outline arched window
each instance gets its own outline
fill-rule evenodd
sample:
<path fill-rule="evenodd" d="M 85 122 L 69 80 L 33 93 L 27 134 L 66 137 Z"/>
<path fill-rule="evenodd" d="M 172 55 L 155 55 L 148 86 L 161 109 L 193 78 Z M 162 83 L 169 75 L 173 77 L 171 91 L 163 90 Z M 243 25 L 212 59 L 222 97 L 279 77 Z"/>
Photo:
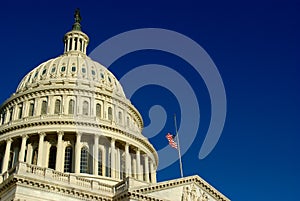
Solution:
<path fill-rule="evenodd" d="M 108 120 L 112 120 L 113 119 L 112 112 L 112 108 L 110 107 L 108 107 Z"/>
<path fill-rule="evenodd" d="M 56 146 L 51 146 L 49 156 L 48 168 L 55 169 L 56 159 L 57 150 Z"/>
<path fill-rule="evenodd" d="M 47 101 L 45 100 L 43 101 L 42 102 L 41 111 L 41 115 L 43 115 L 47 114 Z"/>
<path fill-rule="evenodd" d="M 87 147 L 83 147 L 81 150 L 81 154 L 80 167 L 80 173 L 88 173 L 88 149 Z"/>
<path fill-rule="evenodd" d="M 32 159 L 32 163 L 33 165 L 37 165 L 38 153 L 38 148 L 36 148 L 33 150 Z"/>
<path fill-rule="evenodd" d="M 29 106 L 29 115 L 27 116 L 33 116 L 34 114 L 34 102 L 31 102 Z"/>
<path fill-rule="evenodd" d="M 71 100 L 69 101 L 68 114 L 74 114 L 75 112 L 74 113 L 75 109 L 75 101 L 73 100 Z"/>
<path fill-rule="evenodd" d="M 65 152 L 64 167 L 64 172 L 68 172 L 70 173 L 72 169 L 72 158 L 73 150 L 71 146 L 67 146 L 69 147 L 66 147 Z"/>
<path fill-rule="evenodd" d="M 123 120 L 122 113 L 120 110 L 118 113 L 118 119 L 120 125 L 121 123 L 122 125 L 123 121 L 122 118 Z"/>
<path fill-rule="evenodd" d="M 98 102 L 96 105 L 96 117 L 101 118 L 101 106 Z"/>
<path fill-rule="evenodd" d="M 21 119 L 23 115 L 23 104 L 20 104 L 18 108 L 18 119 Z"/>
<path fill-rule="evenodd" d="M 82 111 L 83 115 L 88 115 L 89 113 L 89 103 L 86 101 L 83 102 L 83 108 L 82 109 L 83 113 Z"/>
<path fill-rule="evenodd" d="M 55 107 L 54 114 L 60 114 L 61 112 L 61 102 L 58 98 L 55 102 Z"/>
<path fill-rule="evenodd" d="M 103 176 L 102 171 L 103 170 L 102 163 L 102 153 L 103 155 L 102 149 L 99 149 L 98 154 L 98 175 Z"/>

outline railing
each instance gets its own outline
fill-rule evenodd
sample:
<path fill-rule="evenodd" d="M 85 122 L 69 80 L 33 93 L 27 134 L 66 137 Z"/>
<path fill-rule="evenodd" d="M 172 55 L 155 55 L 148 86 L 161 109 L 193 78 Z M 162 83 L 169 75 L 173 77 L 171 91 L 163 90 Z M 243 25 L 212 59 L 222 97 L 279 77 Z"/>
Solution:
<path fill-rule="evenodd" d="M 69 179 L 70 175 L 68 174 L 63 173 L 55 171 L 52 171 L 52 178 L 55 180 L 66 182 L 69 182 Z"/>
<path fill-rule="evenodd" d="M 79 186 L 88 188 L 92 187 L 91 181 L 92 183 L 92 181 L 88 179 L 79 177 L 76 177 L 76 181 L 75 179 L 77 185 L 79 185 Z"/>
<path fill-rule="evenodd" d="M 79 186 L 85 188 L 89 190 L 100 190 L 109 193 L 114 193 L 115 189 L 113 185 L 110 185 L 102 183 L 101 182 L 85 178 L 69 173 L 64 173 L 60 172 L 47 168 L 40 167 L 35 165 L 28 164 L 23 162 L 19 162 L 18 164 L 9 170 L 2 174 L 0 174 L 0 184 L 11 175 L 14 174 L 23 175 L 42 178 L 42 179 L 55 181 L 64 183 L 68 185 Z"/>
<path fill-rule="evenodd" d="M 45 168 L 39 167 L 40 166 L 31 165 L 24 163 L 19 163 L 19 170 L 23 170 L 24 169 L 20 166 L 26 165 L 26 173 L 31 173 L 35 175 L 44 176 L 45 176 Z M 19 174 L 19 171 L 18 172 Z"/>

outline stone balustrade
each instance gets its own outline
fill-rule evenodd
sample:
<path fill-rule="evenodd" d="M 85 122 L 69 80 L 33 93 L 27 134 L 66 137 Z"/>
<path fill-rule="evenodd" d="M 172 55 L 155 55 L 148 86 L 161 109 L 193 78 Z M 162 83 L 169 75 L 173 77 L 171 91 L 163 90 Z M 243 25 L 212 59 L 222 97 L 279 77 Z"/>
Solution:
<path fill-rule="evenodd" d="M 1 183 L 10 176 L 14 174 L 21 175 L 26 175 L 26 176 L 49 180 L 66 184 L 71 186 L 75 186 L 89 190 L 99 190 L 103 192 L 111 193 L 115 193 L 115 189 L 113 185 L 109 185 L 101 182 L 85 178 L 69 173 L 62 173 L 48 168 L 44 168 L 34 165 L 28 164 L 23 162 L 19 162 L 19 163 L 8 171 L 7 171 L 0 175 L 0 183 Z"/>

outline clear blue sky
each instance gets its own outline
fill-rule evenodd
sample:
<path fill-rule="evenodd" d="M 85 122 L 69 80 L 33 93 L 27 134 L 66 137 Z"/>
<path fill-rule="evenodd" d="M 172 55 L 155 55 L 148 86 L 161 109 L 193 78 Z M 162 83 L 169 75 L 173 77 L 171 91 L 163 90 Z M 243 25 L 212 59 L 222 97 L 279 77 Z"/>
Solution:
<path fill-rule="evenodd" d="M 300 42 L 300 2 L 291 0 L 283 1 L 275 0 L 229 1 L 90 1 L 30 1 L 10 1 L 2 2 L 0 15 L 1 23 L 0 39 L 1 43 L 0 55 L 1 59 L 0 99 L 1 103 L 13 93 L 23 76 L 43 61 L 59 55 L 63 52 L 62 36 L 70 30 L 73 20 L 73 12 L 78 6 L 81 10 L 83 31 L 90 36 L 89 52 L 96 48 L 100 43 L 117 34 L 134 29 L 152 27 L 168 29 L 184 34 L 198 43 L 206 50 L 217 66 L 224 83 L 227 97 L 227 118 L 221 138 L 213 151 L 203 160 L 198 159 L 199 150 L 209 124 L 210 114 L 210 101 L 205 85 L 200 77 L 195 76 L 187 64 L 173 55 L 152 51 L 141 51 L 123 57 L 114 63 L 111 69 L 118 77 L 122 76 L 128 69 L 153 62 L 166 65 L 184 74 L 193 87 L 201 106 L 201 118 L 200 129 L 194 142 L 183 157 L 185 175 L 198 174 L 227 196 L 233 200 L 249 201 L 284 200 L 294 201 L 299 192 L 300 166 L 300 136 L 300 92 L 299 74 Z M 150 139 L 156 148 L 166 147 L 165 133 L 174 130 L 172 123 L 172 112 L 178 112 L 178 104 L 168 90 L 155 86 L 149 86 L 141 89 L 132 97 L 132 101 L 141 112 L 146 125 L 149 124 L 148 110 L 151 105 L 160 104 L 167 109 L 168 121 L 162 132 Z M 178 162 L 158 172 L 158 180 L 172 179 L 179 177 Z M 182 138 L 189 133 L 184 133 Z"/>

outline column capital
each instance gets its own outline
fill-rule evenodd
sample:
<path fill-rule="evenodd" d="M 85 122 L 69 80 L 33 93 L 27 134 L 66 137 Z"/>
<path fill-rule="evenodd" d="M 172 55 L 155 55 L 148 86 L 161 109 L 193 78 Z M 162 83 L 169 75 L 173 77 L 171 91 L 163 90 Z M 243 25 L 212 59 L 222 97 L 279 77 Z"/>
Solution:
<path fill-rule="evenodd" d="M 111 142 L 115 142 L 117 140 L 115 138 L 111 137 Z"/>
<path fill-rule="evenodd" d="M 26 134 L 22 134 L 21 137 L 27 139 L 30 137 Z"/>
<path fill-rule="evenodd" d="M 99 136 L 99 135 L 95 133 L 94 135 L 95 139 L 100 137 Z"/>
<path fill-rule="evenodd" d="M 10 143 L 13 142 L 13 139 L 9 137 L 8 139 L 7 137 L 5 141 L 8 143 L 9 141 Z"/>
<path fill-rule="evenodd" d="M 76 132 L 76 136 L 79 137 L 83 136 L 82 135 L 82 132 Z"/>
<path fill-rule="evenodd" d="M 63 136 L 64 135 L 64 131 L 56 131 L 58 136 L 62 135 Z"/>
<path fill-rule="evenodd" d="M 46 133 L 44 132 L 38 132 L 38 135 L 42 136 L 46 136 Z"/>
<path fill-rule="evenodd" d="M 124 148 L 125 146 L 125 151 L 129 152 L 129 144 L 130 143 L 126 142 Z"/>

